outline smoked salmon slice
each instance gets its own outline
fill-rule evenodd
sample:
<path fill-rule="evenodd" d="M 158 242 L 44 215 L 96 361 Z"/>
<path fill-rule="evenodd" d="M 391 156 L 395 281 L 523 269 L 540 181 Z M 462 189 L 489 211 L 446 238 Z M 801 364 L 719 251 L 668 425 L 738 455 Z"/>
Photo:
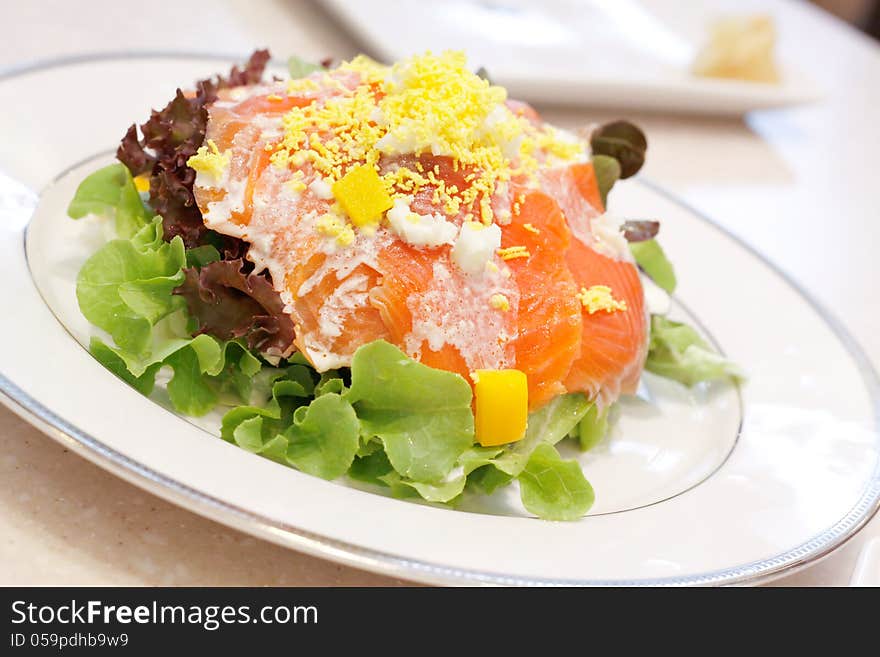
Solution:
<path fill-rule="evenodd" d="M 519 212 L 513 215 L 511 224 L 502 232 L 502 247 L 524 246 L 530 256 L 508 261 L 519 290 L 518 328 L 514 346 L 516 353 L 516 368 L 526 373 L 529 386 L 529 404 L 533 408 L 566 391 L 564 380 L 580 350 L 582 332 L 581 305 L 576 296 L 578 290 L 574 277 L 561 256 L 570 249 L 571 237 L 565 219 L 557 204 L 549 196 L 537 191 L 530 191 L 524 194 Z"/>
<path fill-rule="evenodd" d="M 621 393 L 633 393 L 637 386 L 647 353 L 648 339 L 644 294 L 638 269 L 627 252 L 614 257 L 598 252 L 595 247 L 597 237 L 593 234 L 591 221 L 605 213 L 592 163 L 579 163 L 560 169 L 546 172 L 543 178 L 546 188 L 564 210 L 573 234 L 572 242 L 565 256 L 566 263 L 579 289 L 588 289 L 597 285 L 609 287 L 616 298 L 625 302 L 627 310 L 609 313 L 601 310 L 591 314 L 587 308 L 582 308 L 582 333 L 579 357 L 575 360 L 564 382 L 567 391 L 582 391 L 606 405 L 616 400 Z"/>
<path fill-rule="evenodd" d="M 626 310 L 609 313 L 601 310 L 591 314 L 586 308 L 582 309 L 582 333 L 579 356 L 574 362 L 564 382 L 568 391 L 582 391 L 606 405 L 615 401 L 622 392 L 631 393 L 635 392 L 647 352 L 647 324 L 644 306 L 644 294 L 637 268 L 632 263 L 612 259 L 575 240 L 566 255 L 566 263 L 578 285 L 587 289 L 595 285 L 607 286 L 613 290 L 615 298 L 622 299 L 626 304 Z"/>

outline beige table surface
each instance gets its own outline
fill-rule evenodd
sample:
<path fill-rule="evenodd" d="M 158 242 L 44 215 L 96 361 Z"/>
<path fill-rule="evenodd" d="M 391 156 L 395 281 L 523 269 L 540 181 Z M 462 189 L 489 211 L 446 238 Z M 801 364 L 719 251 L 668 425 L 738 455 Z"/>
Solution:
<path fill-rule="evenodd" d="M 824 14 L 796 2 L 719 2 L 719 8 L 768 8 L 781 25 L 781 52 L 813 76 L 829 94 L 824 103 L 814 107 L 753 115 L 744 120 L 632 115 L 649 134 L 650 151 L 645 173 L 743 237 L 789 272 L 826 306 L 841 317 L 877 367 L 880 363 L 880 310 L 875 289 L 880 270 L 874 255 L 880 243 L 879 172 L 876 162 L 880 151 L 880 47 Z M 213 585 L 397 585 L 406 583 L 302 555 L 242 534 L 167 503 L 119 479 L 75 455 L 0 407 L 0 584 Z M 173 2 L 168 0 L 141 1 L 95 0 L 1 3 L 0 24 L 7 28 L 0 51 L 0 69 L 73 53 L 135 49 L 248 53 L 255 46 L 269 46 L 279 57 L 295 51 L 305 57 L 346 57 L 358 52 L 357 44 L 311 3 L 275 0 Z M 869 536 L 880 536 L 880 517 L 855 538 L 821 563 L 777 581 L 789 585 L 846 585 L 861 546 Z M 544 116 L 571 127 L 615 113 L 548 108 Z M 686 11 L 688 2 L 673 3 Z"/>

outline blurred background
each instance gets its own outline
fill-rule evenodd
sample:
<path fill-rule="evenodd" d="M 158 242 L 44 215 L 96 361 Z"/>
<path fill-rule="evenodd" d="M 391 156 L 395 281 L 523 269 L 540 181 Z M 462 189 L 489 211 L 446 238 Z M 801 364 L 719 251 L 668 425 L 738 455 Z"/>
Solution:
<path fill-rule="evenodd" d="M 256 46 L 268 46 L 277 58 L 295 54 L 308 59 L 347 58 L 361 51 L 389 61 L 426 49 L 466 49 L 474 67 L 485 66 L 495 81 L 508 87 L 512 95 L 535 103 L 624 108 L 632 110 L 738 115 L 760 109 L 794 106 L 818 100 L 828 91 L 816 62 L 828 47 L 809 49 L 808 16 L 822 16 L 827 23 L 845 23 L 880 39 L 880 0 L 447 0 L 360 0 L 189 0 L 184 11 L 172 9 L 176 3 L 159 0 L 148 6 L 121 0 L 86 0 L 76 3 L 55 0 L 26 3 L 5 3 L 0 11 L 7 24 L 23 28 L 6 32 L 0 64 L 17 64 L 66 56 L 72 53 L 166 50 L 219 53 L 240 57 Z M 772 83 L 764 86 L 719 84 L 718 80 Z"/>
<path fill-rule="evenodd" d="M 812 0 L 813 3 L 868 33 L 876 39 L 880 39 L 880 2 L 876 0 Z"/>

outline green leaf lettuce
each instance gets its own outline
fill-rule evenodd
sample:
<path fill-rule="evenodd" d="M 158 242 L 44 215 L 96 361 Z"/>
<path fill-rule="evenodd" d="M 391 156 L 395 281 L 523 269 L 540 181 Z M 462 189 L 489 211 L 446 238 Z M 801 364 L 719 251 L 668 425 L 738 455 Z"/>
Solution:
<path fill-rule="evenodd" d="M 93 324 L 109 333 L 120 348 L 135 354 L 142 354 L 149 344 L 153 325 L 165 316 L 182 307 L 182 300 L 172 295 L 172 291 L 183 281 L 182 267 L 185 262 L 185 251 L 182 241 L 178 238 L 153 248 L 138 245 L 147 243 L 149 232 L 154 231 L 158 221 L 142 228 L 131 240 L 121 239 L 111 240 L 89 258 L 82 267 L 77 277 L 76 294 L 82 314 Z"/>
<path fill-rule="evenodd" d="M 310 405 L 301 407 L 294 413 L 292 425 L 285 431 L 284 436 L 288 440 L 287 459 L 301 471 L 327 479 L 334 479 L 346 473 L 353 462 L 358 446 L 360 426 L 352 406 L 342 397 L 335 393 L 327 393 L 313 400 Z"/>
<path fill-rule="evenodd" d="M 673 268 L 656 238 L 637 242 L 630 242 L 629 247 L 638 264 L 655 283 L 669 294 L 674 293 L 677 283 Z"/>
<path fill-rule="evenodd" d="M 469 384 L 457 374 L 428 367 L 408 357 L 397 348 L 384 341 L 376 341 L 359 348 L 354 355 L 351 368 L 352 384 L 345 397 L 354 407 L 361 421 L 363 434 L 380 437 L 384 445 L 386 453 L 395 470 L 406 479 L 425 483 L 439 483 L 450 472 L 459 456 L 473 443 L 474 421 L 471 406 L 472 391 Z"/>
<path fill-rule="evenodd" d="M 91 214 L 101 216 L 114 216 L 116 232 L 120 238 L 127 239 L 131 237 L 146 224 L 153 213 L 144 205 L 128 168 L 120 163 L 114 163 L 96 171 L 81 182 L 68 208 L 68 214 L 71 218 L 78 219 Z"/>
<path fill-rule="evenodd" d="M 520 485 L 522 503 L 528 511 L 544 519 L 553 520 L 575 520 L 583 516 L 593 504 L 595 497 L 593 489 L 584 476 L 580 466 L 575 460 L 563 460 L 553 446 L 543 442 L 535 448 L 518 478 Z"/>
<path fill-rule="evenodd" d="M 716 352 L 707 344 L 693 328 L 683 323 L 673 321 L 661 316 L 652 315 L 649 351 L 645 367 L 649 371 L 664 377 L 673 379 L 690 387 L 699 382 L 730 377 L 736 379 L 745 378 L 739 367 Z"/>

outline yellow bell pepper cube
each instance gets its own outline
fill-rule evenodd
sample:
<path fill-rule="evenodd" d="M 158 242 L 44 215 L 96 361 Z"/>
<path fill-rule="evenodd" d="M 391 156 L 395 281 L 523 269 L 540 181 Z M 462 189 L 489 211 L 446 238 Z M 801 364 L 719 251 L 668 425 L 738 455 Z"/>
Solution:
<path fill-rule="evenodd" d="M 148 192 L 150 187 L 150 183 L 149 176 L 145 174 L 143 174 L 133 178 L 137 191 L 140 192 Z"/>
<path fill-rule="evenodd" d="M 475 394 L 475 433 L 477 442 L 484 446 L 495 446 L 514 442 L 523 438 L 526 430 L 528 414 L 528 391 L 526 375 L 521 371 L 514 369 L 504 370 L 477 370 L 473 375 Z"/>
<path fill-rule="evenodd" d="M 338 202 L 355 226 L 362 227 L 372 224 L 377 224 L 381 220 L 382 214 L 393 206 L 393 202 L 376 170 L 371 165 L 362 165 L 350 170 L 346 175 L 332 185 L 332 192 Z"/>

